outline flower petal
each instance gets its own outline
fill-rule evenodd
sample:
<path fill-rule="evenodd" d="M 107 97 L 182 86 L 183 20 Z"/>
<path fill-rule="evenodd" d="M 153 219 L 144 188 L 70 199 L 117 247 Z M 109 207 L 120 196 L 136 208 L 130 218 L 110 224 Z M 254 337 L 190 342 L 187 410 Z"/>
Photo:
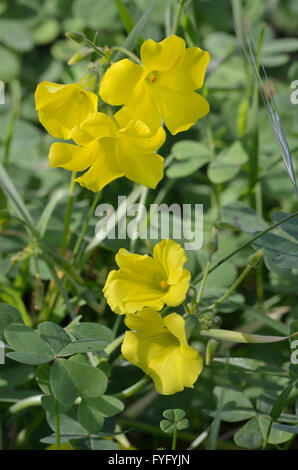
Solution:
<path fill-rule="evenodd" d="M 137 315 L 128 314 L 125 319 L 125 325 L 132 330 L 134 330 L 138 335 L 151 336 L 149 337 L 164 335 L 165 333 L 165 329 L 163 320 L 159 313 L 155 310 L 148 307 L 144 307 Z"/>
<path fill-rule="evenodd" d="M 136 86 L 135 92 L 133 96 L 129 102 L 123 106 L 123 107 L 117 114 L 117 121 L 121 127 L 126 127 L 130 120 L 138 120 L 144 122 L 149 128 L 152 132 L 156 132 L 161 126 L 161 112 L 158 103 L 152 94 L 149 86 L 144 82 L 142 82 Z"/>
<path fill-rule="evenodd" d="M 210 59 L 209 53 L 197 47 L 191 47 L 186 50 L 183 63 L 178 67 L 173 70 L 162 73 L 161 72 L 158 78 L 158 83 L 166 87 L 174 89 L 178 91 L 189 91 L 198 89 L 202 87 L 204 80 L 206 69 Z"/>
<path fill-rule="evenodd" d="M 73 130 L 83 122 L 87 118 L 89 114 L 97 112 L 98 97 L 92 92 L 87 91 L 79 84 L 61 85 L 45 81 L 38 84 L 35 94 L 36 108 L 39 112 L 39 120 L 49 133 L 55 137 L 67 140 L 71 138 Z"/>
<path fill-rule="evenodd" d="M 97 143 L 95 147 L 97 150 L 95 159 L 89 170 L 75 180 L 83 186 L 92 191 L 96 192 L 100 190 L 110 182 L 124 175 L 121 170 L 115 157 L 115 150 L 114 141 L 109 138 L 103 138 Z M 86 150 L 89 149 L 87 146 Z"/>
<path fill-rule="evenodd" d="M 134 88 L 145 73 L 144 68 L 128 59 L 123 59 L 113 64 L 105 73 L 101 81 L 99 89 L 99 94 L 104 101 L 112 105 L 122 105 L 131 99 L 134 92 Z"/>
<path fill-rule="evenodd" d="M 83 171 L 92 165 L 96 157 L 97 151 L 97 147 L 85 148 L 70 144 L 57 142 L 52 144 L 49 155 L 49 162 L 51 168 L 60 167 L 72 171 Z"/>
<path fill-rule="evenodd" d="M 115 138 L 116 134 L 116 126 L 113 120 L 107 115 L 101 112 L 97 112 L 88 116 L 86 120 L 82 122 L 81 126 L 74 131 L 72 137 L 75 142 L 79 145 L 86 146 L 93 145 L 95 141 L 102 138 L 107 137 Z"/>
<path fill-rule="evenodd" d="M 161 110 L 162 117 L 166 126 L 173 135 L 189 129 L 198 120 L 205 116 L 209 111 L 209 104 L 205 98 L 193 91 L 187 92 L 179 92 L 161 85 L 159 85 L 154 88 L 154 94 Z"/>
<path fill-rule="evenodd" d="M 124 144 L 119 148 L 119 161 L 121 158 L 121 167 L 125 176 L 136 183 L 137 183 L 149 188 L 155 189 L 158 183 L 162 180 L 164 173 L 164 158 L 155 153 L 145 154 L 139 153 L 139 149 L 131 145 Z"/>
<path fill-rule="evenodd" d="M 183 275 L 183 266 L 187 260 L 187 258 L 184 249 L 176 242 L 170 239 L 166 239 L 155 245 L 153 252 L 153 258 L 157 261 L 162 265 L 167 276 L 166 282 L 171 285 L 179 282 Z"/>
<path fill-rule="evenodd" d="M 111 309 L 116 313 L 120 314 L 129 313 L 134 313 L 145 306 L 152 307 L 160 311 L 164 304 L 163 298 L 164 294 L 159 283 L 160 274 L 159 269 L 152 257 L 130 254 L 121 249 L 117 256 L 116 260 L 120 267 L 119 271 L 115 271 L 110 272 L 104 287 L 103 292 Z"/>
<path fill-rule="evenodd" d="M 141 59 L 148 72 L 151 71 L 168 70 L 178 65 L 184 59 L 185 47 L 185 41 L 181 38 L 175 35 L 173 35 L 158 43 L 150 39 L 146 40 L 143 44 L 141 48 Z"/>
<path fill-rule="evenodd" d="M 165 293 L 164 300 L 167 305 L 174 307 L 181 305 L 185 300 L 187 291 L 188 291 L 189 287 L 189 283 L 191 276 L 190 272 L 188 270 L 184 269 L 183 270 L 183 274 L 179 281 L 174 285 L 170 286 L 169 290 Z"/>

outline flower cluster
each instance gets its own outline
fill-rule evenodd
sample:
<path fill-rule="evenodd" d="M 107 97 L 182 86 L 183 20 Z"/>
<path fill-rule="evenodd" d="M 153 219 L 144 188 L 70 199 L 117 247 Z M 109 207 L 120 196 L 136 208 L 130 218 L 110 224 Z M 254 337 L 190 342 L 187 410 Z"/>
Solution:
<path fill-rule="evenodd" d="M 60 167 L 75 172 L 84 172 L 75 179 L 83 186 L 95 192 L 100 190 L 113 180 L 123 176 L 146 187 L 155 188 L 163 177 L 163 159 L 157 152 L 165 142 L 166 134 L 162 124 L 174 135 L 188 129 L 209 112 L 209 105 L 205 98 L 196 92 L 203 85 L 209 54 L 197 47 L 186 48 L 185 40 L 173 35 L 158 43 L 150 39 L 144 42 L 140 51 L 141 61 L 124 59 L 112 64 L 101 79 L 98 94 L 107 105 L 122 107 L 114 114 L 106 114 L 98 110 L 98 96 L 85 88 L 84 82 L 67 85 L 43 82 L 38 85 L 35 96 L 40 121 L 49 133 L 57 139 L 69 140 L 73 143 L 56 142 L 50 147 L 49 158 L 50 167 Z M 171 313 L 164 317 L 160 312 L 164 306 L 177 307 L 185 301 L 190 279 L 190 272 L 183 267 L 187 259 L 183 248 L 172 240 L 166 239 L 154 246 L 153 256 L 132 254 L 121 248 L 115 258 L 119 269 L 109 273 L 103 291 L 109 305 L 115 313 L 126 315 L 125 324 L 130 330 L 126 332 L 122 347 L 122 356 L 151 376 L 159 394 L 173 394 L 193 385 L 202 371 L 202 357 L 187 342 L 184 318 L 176 313 Z"/>
<path fill-rule="evenodd" d="M 186 387 L 192 387 L 202 369 L 202 359 L 195 349 L 188 345 L 185 332 L 185 320 L 176 313 L 172 313 L 162 318 L 159 312 L 165 305 L 175 307 L 183 303 L 189 286 L 190 272 L 183 267 L 187 259 L 183 248 L 173 240 L 167 239 L 154 246 L 153 256 L 132 254 L 121 248 L 115 258 L 120 269 L 109 272 L 103 291 L 109 305 L 116 314 L 126 314 L 125 325 L 133 331 L 126 332 L 122 347 L 122 354 L 130 362 L 139 367 L 147 374 L 151 376 L 159 393 L 164 394 L 171 394 L 181 391 Z"/>
<path fill-rule="evenodd" d="M 62 167 L 68 170 L 85 173 L 75 180 L 85 187 L 96 192 L 115 179 L 124 176 L 135 182 L 154 189 L 163 177 L 163 158 L 156 153 L 165 141 L 166 135 L 162 125 L 162 120 L 172 134 L 187 130 L 199 119 L 206 115 L 209 110 L 208 102 L 195 91 L 202 86 L 210 54 L 196 47 L 186 48 L 184 40 L 173 35 L 158 43 L 148 38 L 141 47 L 141 63 L 137 64 L 128 59 L 121 60 L 111 65 L 102 78 L 99 89 L 99 95 L 109 105 L 123 106 L 113 117 L 98 111 L 98 98 L 96 94 L 87 90 L 80 84 L 61 85 L 44 81 L 38 85 L 35 96 L 40 121 L 49 133 L 59 139 L 67 140 L 72 139 L 75 144 L 58 142 L 51 146 L 49 157 L 50 167 Z"/>

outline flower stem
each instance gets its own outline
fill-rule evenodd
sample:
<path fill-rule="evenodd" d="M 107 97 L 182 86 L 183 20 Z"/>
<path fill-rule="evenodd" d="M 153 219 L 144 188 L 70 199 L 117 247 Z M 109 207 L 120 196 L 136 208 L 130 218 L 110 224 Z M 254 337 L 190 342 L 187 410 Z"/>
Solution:
<path fill-rule="evenodd" d="M 66 211 L 64 230 L 63 234 L 62 247 L 61 251 L 63 255 L 65 255 L 67 248 L 69 232 L 69 228 L 71 216 L 73 202 L 74 194 L 74 183 L 76 175 L 76 172 L 72 172 L 69 190 L 69 194 Z"/>
<path fill-rule="evenodd" d="M 268 443 L 271 430 L 273 424 L 273 420 L 271 417 L 270 421 L 267 431 L 263 444 L 262 450 L 266 450 Z"/>
<path fill-rule="evenodd" d="M 177 428 L 175 427 L 173 435 L 172 448 L 172 450 L 176 450 L 177 438 Z"/>
<path fill-rule="evenodd" d="M 115 52 L 113 51 L 117 51 L 121 52 L 132 59 L 132 60 L 138 64 L 140 64 L 142 63 L 140 59 L 132 52 L 127 49 L 120 46 L 113 46 L 110 50 L 111 53 Z"/>
<path fill-rule="evenodd" d="M 96 195 L 93 201 L 88 214 L 85 220 L 80 234 L 75 245 L 73 253 L 73 258 L 76 260 L 77 257 L 83 240 L 88 227 L 89 222 L 100 199 L 102 194 L 100 190 Z"/>
<path fill-rule="evenodd" d="M 180 22 L 180 18 L 182 13 L 184 2 L 184 0 L 179 0 L 179 2 L 177 8 L 176 15 L 173 24 L 172 33 L 173 35 L 176 34 Z"/>
<path fill-rule="evenodd" d="M 200 304 L 204 290 L 207 279 L 209 273 L 211 260 L 209 259 L 208 259 L 204 272 L 198 296 L 197 302 L 194 301 L 192 306 L 193 308 L 196 302 L 197 307 Z M 195 299 L 195 296 L 192 298 Z M 193 309 L 192 310 L 193 312 Z"/>
<path fill-rule="evenodd" d="M 150 377 L 146 376 L 144 376 L 144 377 L 134 384 L 121 392 L 118 393 L 114 395 L 115 398 L 122 399 L 130 397 L 140 390 L 141 389 L 150 381 Z"/>
<path fill-rule="evenodd" d="M 54 398 L 55 404 L 55 411 L 56 429 L 56 450 L 60 450 L 60 423 L 59 406 L 58 399 Z"/>
<path fill-rule="evenodd" d="M 272 225 L 266 229 L 258 233 L 258 234 L 251 238 L 246 242 L 223 258 L 219 261 L 212 267 L 209 269 L 209 273 L 213 272 L 215 270 L 225 262 L 243 249 L 249 246 L 256 240 L 272 230 L 277 227 L 281 225 L 291 219 L 298 216 L 298 211 L 294 212 L 296 213 L 291 214 L 278 222 Z M 203 276 L 201 274 L 194 282 L 194 284 L 197 284 L 201 280 Z"/>
<path fill-rule="evenodd" d="M 124 338 L 125 334 L 122 334 L 122 335 L 114 339 L 104 350 L 107 355 L 110 355 L 122 342 Z"/>

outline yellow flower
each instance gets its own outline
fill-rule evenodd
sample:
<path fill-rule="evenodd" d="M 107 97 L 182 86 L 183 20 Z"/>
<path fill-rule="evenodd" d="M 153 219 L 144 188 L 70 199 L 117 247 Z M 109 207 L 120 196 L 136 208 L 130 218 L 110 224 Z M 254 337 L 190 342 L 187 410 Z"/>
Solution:
<path fill-rule="evenodd" d="M 40 122 L 50 134 L 57 138 L 68 140 L 71 139 L 74 131 L 89 115 L 97 111 L 98 97 L 92 92 L 88 91 L 80 84 L 61 85 L 45 81 L 38 84 L 35 94 L 36 108 L 38 111 Z"/>
<path fill-rule="evenodd" d="M 120 127 L 116 114 L 113 119 L 102 113 L 96 113 L 89 116 L 73 133 L 72 139 L 79 145 L 63 143 L 54 143 L 51 147 L 49 157 L 50 167 L 61 167 L 73 171 L 84 171 L 88 169 L 84 174 L 76 179 L 81 185 L 95 192 L 101 189 L 114 179 L 124 176 L 135 182 L 154 189 L 163 176 L 163 158 L 154 152 L 165 142 L 165 132 L 161 127 L 154 133 L 141 121 L 129 121 L 124 127 Z"/>
<path fill-rule="evenodd" d="M 209 104 L 205 99 L 194 91 L 202 87 L 206 70 L 209 60 L 209 53 L 197 47 L 186 48 L 184 39 L 173 35 L 158 43 L 149 39 L 144 42 L 141 48 L 142 65 L 134 63 L 128 59 L 124 59 L 114 64 L 106 71 L 101 82 L 99 91 L 103 100 L 112 105 L 125 105 L 120 112 L 120 117 L 128 115 L 145 122 L 152 130 L 159 126 L 162 118 L 166 126 L 172 134 L 187 130 L 199 119 L 205 116 L 209 111 Z"/>
<path fill-rule="evenodd" d="M 185 321 L 180 315 L 173 313 L 162 319 L 160 315 L 157 311 L 146 307 L 135 315 L 129 314 L 126 316 L 125 325 L 133 331 L 126 332 L 122 346 L 122 355 L 130 362 L 139 367 L 154 380 L 156 389 L 160 394 L 169 395 L 181 391 L 186 387 L 192 388 L 203 368 L 203 362 L 201 357 L 195 349 L 188 345 L 185 332 Z"/>
<path fill-rule="evenodd" d="M 109 274 L 104 287 L 103 292 L 111 309 L 117 314 L 134 313 L 145 307 L 151 307 L 157 310 L 161 310 L 165 304 L 175 307 L 181 304 L 185 299 L 187 291 L 189 287 L 190 272 L 182 267 L 187 259 L 184 249 L 177 243 L 171 239 L 166 239 L 156 245 L 153 251 L 153 257 L 146 255 L 131 254 L 124 249 L 120 249 L 117 254 L 115 259 L 120 269 L 111 271 Z"/>

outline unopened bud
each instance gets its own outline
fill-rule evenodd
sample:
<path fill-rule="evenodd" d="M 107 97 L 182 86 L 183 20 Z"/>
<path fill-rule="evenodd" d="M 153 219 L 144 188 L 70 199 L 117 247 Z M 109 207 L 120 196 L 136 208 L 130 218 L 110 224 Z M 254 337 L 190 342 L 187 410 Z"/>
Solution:
<path fill-rule="evenodd" d="M 262 248 L 252 255 L 247 258 L 248 266 L 253 267 L 257 265 L 258 265 L 261 260 L 263 256 L 264 251 Z"/>
<path fill-rule="evenodd" d="M 218 340 L 212 338 L 208 341 L 206 349 L 206 354 L 205 359 L 206 365 L 210 365 L 211 362 L 214 356 L 220 348 L 221 342 Z"/>
<path fill-rule="evenodd" d="M 86 37 L 84 33 L 80 32 L 70 33 L 72 32 L 66 32 L 65 35 L 68 38 L 79 44 L 84 44 L 86 40 Z"/>
<path fill-rule="evenodd" d="M 92 51 L 90 48 L 76 52 L 70 59 L 69 58 L 68 65 L 73 65 L 82 61 L 89 57 L 91 55 Z"/>

